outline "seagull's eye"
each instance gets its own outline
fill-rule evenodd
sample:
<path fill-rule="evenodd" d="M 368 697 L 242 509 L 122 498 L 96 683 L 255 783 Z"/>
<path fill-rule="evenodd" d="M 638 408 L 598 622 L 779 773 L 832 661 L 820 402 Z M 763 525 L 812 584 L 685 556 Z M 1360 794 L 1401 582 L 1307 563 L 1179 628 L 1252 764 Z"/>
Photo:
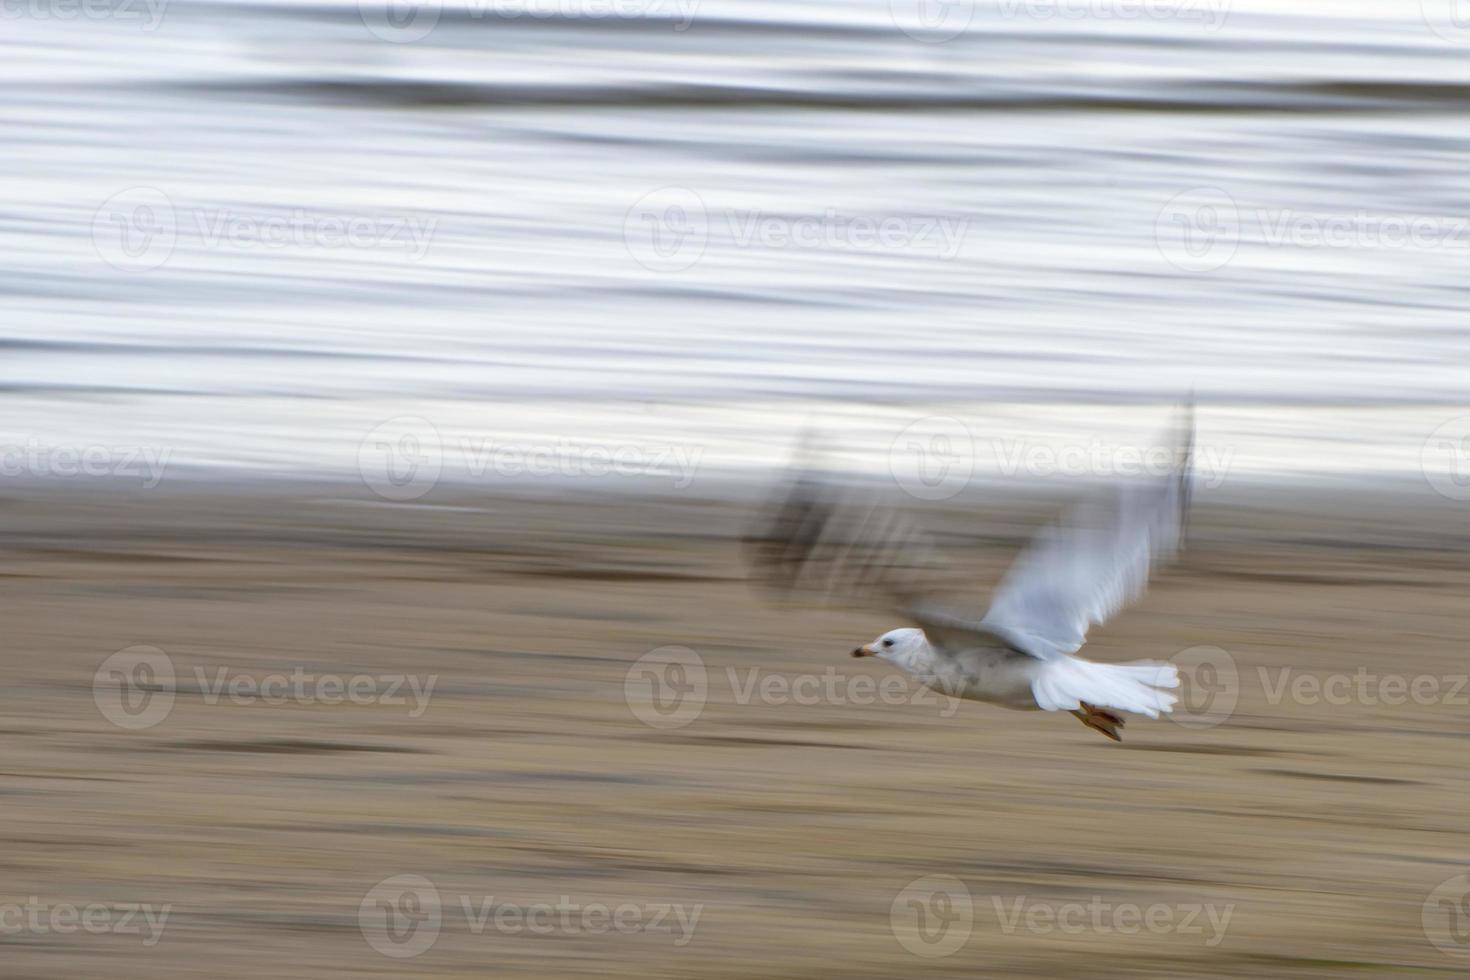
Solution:
<path fill-rule="evenodd" d="M 886 639 L 882 641 L 882 646 L 886 648 L 891 648 L 895 642 L 891 639 Z"/>

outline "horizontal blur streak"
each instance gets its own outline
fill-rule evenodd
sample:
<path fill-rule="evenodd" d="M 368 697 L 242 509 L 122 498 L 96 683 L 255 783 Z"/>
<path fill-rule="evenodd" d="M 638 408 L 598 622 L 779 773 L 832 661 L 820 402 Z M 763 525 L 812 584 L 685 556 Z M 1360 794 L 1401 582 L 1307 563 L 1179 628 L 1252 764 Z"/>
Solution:
<path fill-rule="evenodd" d="M 130 6 L 137 19 L 7 17 L 0 39 L 7 182 L 2 443 L 164 447 L 176 465 L 351 473 L 364 436 L 388 418 L 422 416 L 444 433 L 520 444 L 574 438 L 615 446 L 699 445 L 707 470 L 778 466 L 802 419 L 819 414 L 849 445 L 854 468 L 881 473 L 893 434 L 938 404 L 988 437 L 1033 423 L 1124 442 L 1147 428 L 1146 414 L 1192 387 L 1210 409 L 1203 434 L 1234 452 L 1235 471 L 1268 478 L 1361 474 L 1418 478 L 1418 446 L 1458 410 L 1469 335 L 1463 330 L 1467 135 L 1455 122 L 1470 100 L 1464 45 L 1433 31 L 1415 4 L 1289 5 L 1150 4 L 1131 17 L 1079 17 L 1055 3 L 978 4 L 969 29 L 947 40 L 891 5 L 668 3 L 627 6 L 448 6 L 420 39 L 397 43 L 371 4 L 178 3 Z M 168 230 L 164 253 L 128 257 L 122 236 Z"/>

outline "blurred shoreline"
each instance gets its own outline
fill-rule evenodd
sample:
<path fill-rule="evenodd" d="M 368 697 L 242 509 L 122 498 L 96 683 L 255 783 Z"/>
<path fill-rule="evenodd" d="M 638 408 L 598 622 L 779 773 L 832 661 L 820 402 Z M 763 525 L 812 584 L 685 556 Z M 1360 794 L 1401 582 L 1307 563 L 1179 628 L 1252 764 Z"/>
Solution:
<path fill-rule="evenodd" d="M 154 521 L 199 519 L 199 533 L 209 534 L 209 520 L 277 519 L 283 526 L 360 528 L 390 526 L 431 532 L 440 519 L 491 529 L 516 510 L 576 513 L 578 524 L 606 515 L 653 513 L 670 528 L 697 528 L 706 535 L 738 537 L 739 515 L 754 516 L 796 471 L 786 468 L 703 474 L 690 487 L 675 487 L 667 477 L 628 476 L 508 479 L 441 477 L 406 500 L 383 497 L 377 475 L 283 473 L 170 465 L 158 484 L 136 476 L 50 477 L 7 476 L 0 488 L 0 523 L 23 535 L 36 519 L 86 513 L 111 523 L 113 534 L 142 533 L 128 515 L 151 514 Z M 1232 476 L 1218 485 L 1207 485 L 1195 471 L 1192 522 L 1198 534 L 1261 533 L 1280 524 L 1329 528 L 1346 545 L 1371 545 L 1379 541 L 1435 541 L 1450 549 L 1470 539 L 1470 528 L 1460 534 L 1470 499 L 1470 484 L 1459 500 L 1425 478 L 1286 480 Z M 835 488 L 863 494 L 931 518 L 945 527 L 968 521 L 980 526 L 1018 514 L 1044 514 L 1137 477 L 1088 476 L 1042 479 L 976 474 L 941 499 L 926 499 L 907 492 L 901 479 L 819 469 Z"/>

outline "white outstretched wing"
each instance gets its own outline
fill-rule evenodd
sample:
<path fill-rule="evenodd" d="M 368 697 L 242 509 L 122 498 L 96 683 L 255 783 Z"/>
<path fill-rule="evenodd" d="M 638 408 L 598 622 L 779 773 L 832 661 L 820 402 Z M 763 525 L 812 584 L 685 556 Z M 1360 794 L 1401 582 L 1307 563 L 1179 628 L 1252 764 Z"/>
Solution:
<path fill-rule="evenodd" d="M 1019 651 L 1044 660 L 1073 653 L 1083 645 L 1089 627 L 1105 621 L 1146 589 L 1151 569 L 1179 551 L 1189 499 L 1193 428 L 1192 410 L 1185 410 L 1174 470 L 1143 485 L 1121 487 L 1110 500 L 1083 503 L 1060 522 L 1041 531 L 1012 566 L 996 592 L 981 625 Z"/>

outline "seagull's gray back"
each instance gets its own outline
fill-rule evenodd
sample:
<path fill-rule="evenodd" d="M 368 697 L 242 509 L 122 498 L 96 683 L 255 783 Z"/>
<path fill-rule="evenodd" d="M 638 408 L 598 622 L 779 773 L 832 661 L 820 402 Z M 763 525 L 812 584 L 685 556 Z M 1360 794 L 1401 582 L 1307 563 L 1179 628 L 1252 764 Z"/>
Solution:
<path fill-rule="evenodd" d="M 930 645 L 934 651 L 932 677 L 923 679 L 928 686 L 955 697 L 986 702 L 1017 709 L 1037 710 L 1031 686 L 1036 670 L 1042 666 L 1042 661 L 1011 649 L 997 639 L 990 643 L 976 635 L 976 644 L 957 649 Z"/>

